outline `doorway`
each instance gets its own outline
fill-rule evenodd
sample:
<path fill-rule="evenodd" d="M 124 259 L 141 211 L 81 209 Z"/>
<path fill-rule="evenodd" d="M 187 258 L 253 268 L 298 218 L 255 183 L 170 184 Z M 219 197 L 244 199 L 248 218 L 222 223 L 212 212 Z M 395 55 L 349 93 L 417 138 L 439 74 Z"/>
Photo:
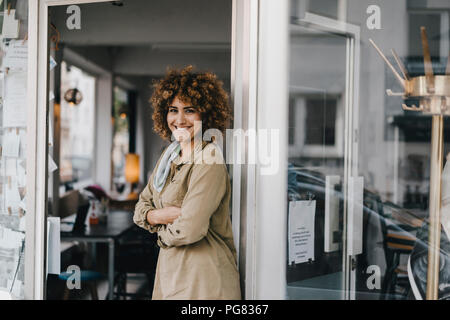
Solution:
<path fill-rule="evenodd" d="M 215 1 L 197 0 L 189 3 L 180 0 L 162 1 L 131 0 L 127 1 L 43 1 L 29 9 L 39 17 L 39 31 L 30 39 L 38 39 L 35 47 L 38 59 L 36 69 L 36 86 L 39 93 L 36 110 L 41 110 L 48 118 L 48 123 L 43 117 L 39 121 L 47 133 L 38 135 L 41 155 L 48 155 L 47 163 L 54 163 L 57 168 L 50 179 L 46 180 L 47 170 L 43 167 L 39 182 L 47 187 L 41 196 L 45 199 L 37 208 L 36 225 L 44 235 L 46 231 L 44 222 L 48 216 L 65 217 L 59 199 L 75 189 L 81 190 L 90 185 L 97 185 L 108 193 L 123 197 L 130 191 L 128 187 L 122 188 L 123 176 L 117 171 L 124 167 L 125 154 L 132 151 L 139 156 L 139 180 L 136 185 L 145 185 L 165 144 L 152 130 L 150 102 L 153 82 L 164 75 L 168 66 L 180 68 L 190 64 L 201 70 L 211 70 L 223 81 L 225 90 L 231 91 L 231 75 L 232 1 Z M 92 140 L 93 147 L 91 152 L 88 179 L 74 182 L 75 176 L 71 176 L 71 182 L 61 186 L 60 157 L 62 147 L 68 148 L 68 144 L 61 145 L 60 135 L 62 122 L 60 116 L 61 107 L 77 108 L 89 95 L 79 82 L 69 83 L 63 92 L 57 89 L 61 86 L 61 71 L 78 70 L 95 78 L 94 93 L 90 106 L 93 113 L 94 129 Z M 114 279 L 107 245 L 88 248 L 93 259 L 98 259 L 94 265 L 97 271 L 105 273 L 110 285 Z M 39 286 L 41 297 L 45 296 L 44 289 L 49 283 L 44 282 Z M 106 285 L 103 293 L 99 293 L 100 297 L 106 294 L 111 298 L 111 292 Z M 117 145 L 128 147 L 126 152 L 117 152 Z M 70 91 L 68 98 L 74 97 L 73 103 L 67 102 L 64 95 Z M 42 270 L 48 269 L 45 259 L 41 259 Z M 122 120 L 126 120 L 123 126 L 114 126 L 113 119 L 116 125 Z M 117 131 L 121 132 L 121 141 L 117 136 Z M 51 140 L 55 141 L 51 146 L 46 143 Z M 45 241 L 40 246 L 45 251 Z M 65 269 L 61 259 L 61 270 Z M 79 160 L 76 165 L 84 166 Z"/>

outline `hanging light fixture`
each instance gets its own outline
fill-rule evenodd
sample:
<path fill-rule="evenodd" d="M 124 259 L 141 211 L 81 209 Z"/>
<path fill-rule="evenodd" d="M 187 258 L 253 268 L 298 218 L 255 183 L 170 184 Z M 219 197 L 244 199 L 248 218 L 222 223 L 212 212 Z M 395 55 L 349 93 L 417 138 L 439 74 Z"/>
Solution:
<path fill-rule="evenodd" d="M 70 89 L 65 92 L 64 97 L 65 101 L 69 103 L 72 107 L 73 106 L 80 104 L 83 98 L 82 94 L 81 93 L 77 88 L 72 88 L 74 89 Z"/>

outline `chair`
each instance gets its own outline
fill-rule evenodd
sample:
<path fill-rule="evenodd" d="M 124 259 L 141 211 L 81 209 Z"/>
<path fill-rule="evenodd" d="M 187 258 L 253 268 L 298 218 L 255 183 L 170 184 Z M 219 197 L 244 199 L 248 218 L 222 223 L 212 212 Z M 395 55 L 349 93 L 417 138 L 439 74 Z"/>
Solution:
<path fill-rule="evenodd" d="M 151 298 L 152 294 L 156 269 L 156 265 L 159 252 L 159 248 L 156 243 L 156 234 L 152 234 L 142 228 L 135 226 L 123 236 L 117 247 L 115 259 L 115 269 L 117 273 L 115 280 L 116 287 L 114 293 L 114 299 L 126 299 L 127 297 L 136 298 Z M 142 274 L 146 275 L 148 288 L 148 294 L 142 294 L 127 292 L 127 278 L 129 273 L 138 274 Z"/>
<path fill-rule="evenodd" d="M 390 224 L 386 223 L 386 217 L 384 213 L 383 205 L 380 201 L 380 209 L 379 207 L 381 229 L 383 236 L 383 246 L 385 254 L 386 264 L 386 270 L 383 281 L 380 299 L 396 298 L 396 287 L 398 286 L 404 288 L 401 297 L 405 300 L 410 290 L 406 266 L 400 265 L 402 256 L 408 257 L 411 253 L 414 247 L 416 241 L 416 237 L 410 233 L 417 229 L 416 227 L 404 224 Z M 395 210 L 401 208 L 392 208 Z"/>
<path fill-rule="evenodd" d="M 98 300 L 97 281 L 101 280 L 105 278 L 104 274 L 91 270 L 86 270 L 82 258 L 86 253 L 79 249 L 74 262 L 83 269 L 80 272 L 80 282 L 82 287 L 86 286 L 90 293 L 92 300 Z M 84 200 L 77 190 L 74 197 L 72 193 L 61 202 L 69 208 L 73 207 L 75 199 L 78 203 L 75 222 L 72 229 L 69 233 L 77 234 L 78 233 L 83 233 L 85 228 L 85 222 L 90 206 L 88 201 Z M 63 272 L 58 275 L 59 280 L 66 282 L 74 274 L 70 272 Z M 68 300 L 70 297 L 70 289 L 65 285 L 64 287 L 63 300 Z M 70 198 L 70 202 L 66 200 Z"/>

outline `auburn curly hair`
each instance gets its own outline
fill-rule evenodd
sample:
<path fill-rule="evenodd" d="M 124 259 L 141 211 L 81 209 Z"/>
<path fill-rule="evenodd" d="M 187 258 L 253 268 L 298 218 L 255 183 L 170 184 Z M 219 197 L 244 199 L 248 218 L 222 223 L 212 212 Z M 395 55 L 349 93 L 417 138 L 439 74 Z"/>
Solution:
<path fill-rule="evenodd" d="M 194 72 L 194 67 L 190 65 L 180 70 L 172 68 L 168 68 L 165 77 L 153 83 L 154 91 L 150 100 L 154 109 L 152 116 L 154 123 L 154 131 L 160 135 L 163 139 L 170 140 L 172 133 L 167 124 L 167 118 L 168 108 L 171 104 L 176 96 L 184 103 L 194 106 L 201 116 L 203 133 L 209 129 L 218 129 L 223 133 L 232 117 L 231 110 L 228 100 L 228 95 L 223 88 L 223 82 L 217 79 L 217 76 L 211 72 Z"/>

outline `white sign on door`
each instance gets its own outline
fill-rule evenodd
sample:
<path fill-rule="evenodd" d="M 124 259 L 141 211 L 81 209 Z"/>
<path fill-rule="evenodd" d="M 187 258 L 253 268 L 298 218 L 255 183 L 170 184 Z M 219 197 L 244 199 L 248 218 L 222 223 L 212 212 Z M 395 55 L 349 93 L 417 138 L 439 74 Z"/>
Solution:
<path fill-rule="evenodd" d="M 293 201 L 289 202 L 289 216 L 288 220 L 289 224 L 288 230 L 289 234 L 288 242 L 289 248 L 289 263 L 302 263 L 307 262 L 310 260 L 314 261 L 314 230 L 315 220 L 316 200 L 307 200 L 305 201 Z"/>

